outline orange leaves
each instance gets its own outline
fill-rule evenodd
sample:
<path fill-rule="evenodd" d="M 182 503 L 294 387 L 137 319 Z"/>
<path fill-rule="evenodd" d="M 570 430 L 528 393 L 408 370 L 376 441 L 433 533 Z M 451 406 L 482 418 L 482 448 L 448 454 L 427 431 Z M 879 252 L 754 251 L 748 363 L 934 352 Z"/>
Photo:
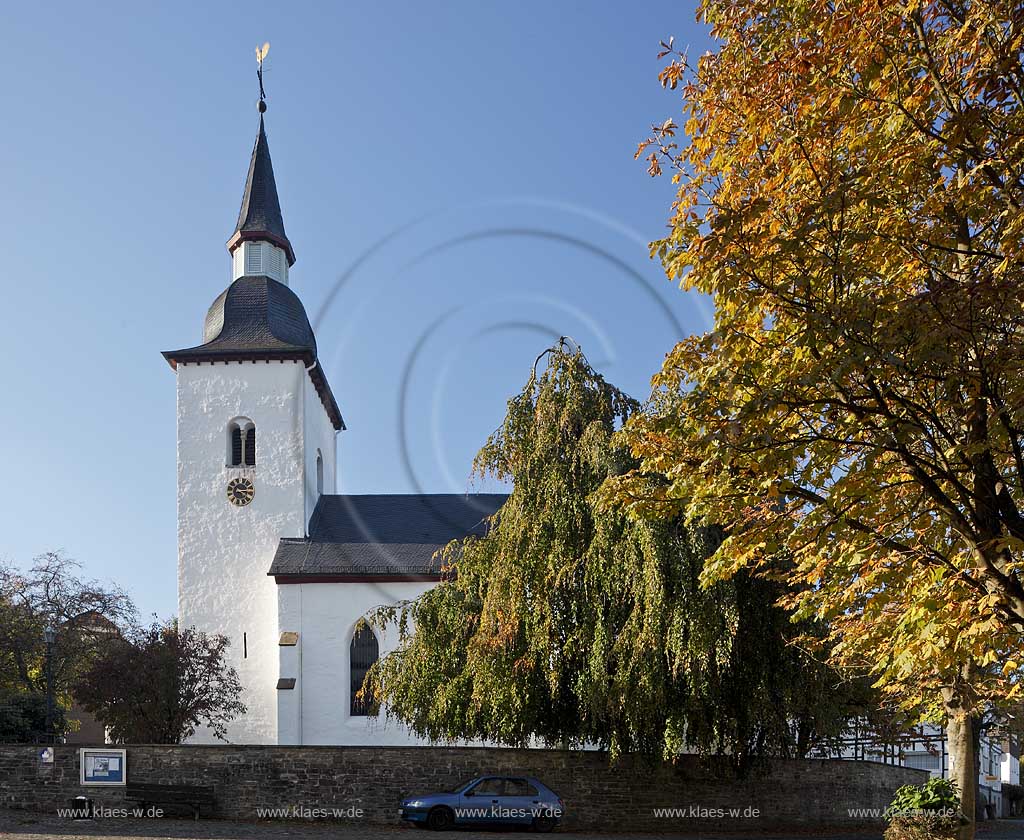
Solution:
<path fill-rule="evenodd" d="M 652 126 L 652 136 L 639 143 L 633 159 L 638 159 L 649 148 L 657 144 L 657 149 L 648 154 L 645 158 L 648 162 L 648 173 L 652 178 L 662 174 L 661 162 L 666 161 L 675 165 L 678 159 L 676 154 L 677 144 L 668 141 L 675 136 L 678 126 L 672 118 L 668 118 L 662 124 Z"/>
<path fill-rule="evenodd" d="M 634 160 L 637 160 L 650 145 L 655 142 L 654 138 L 649 138 L 645 140 L 640 142 L 636 151 L 634 155 Z"/>
<path fill-rule="evenodd" d="M 658 78 L 663 87 L 675 90 L 680 82 L 683 78 L 686 70 L 685 64 L 679 61 L 673 60 L 659 72 Z"/>
<path fill-rule="evenodd" d="M 673 167 L 679 187 L 666 238 L 651 245 L 669 275 L 715 299 L 715 330 L 679 344 L 653 381 L 652 410 L 630 421 L 624 435 L 646 470 L 666 478 L 659 497 L 733 530 L 709 567 L 713 575 L 760 566 L 776 547 L 796 564 L 797 601 L 807 613 L 833 616 L 843 654 L 871 665 L 885 682 L 920 697 L 909 681 L 931 686 L 964 661 L 980 662 L 991 698 L 1007 697 L 1018 667 L 1000 676 L 1006 652 L 1023 641 L 1011 618 L 1024 610 L 1004 584 L 1024 570 L 1024 543 L 1013 515 L 1024 502 L 1024 376 L 1024 211 L 1024 110 L 1020 15 L 1011 4 L 964 1 L 953 19 L 946 4 L 924 0 L 917 19 L 903 8 L 868 1 L 837 5 L 823 0 L 705 0 L 700 9 L 719 42 L 715 51 L 692 68 L 669 42 L 662 45 L 659 83 L 682 94 L 683 139 L 672 121 L 657 125 L 638 150 L 652 175 Z M 978 523 L 992 502 L 976 495 L 976 465 L 984 460 L 997 474 L 999 503 L 1012 512 L 986 533 Z M 970 439 L 965 404 L 985 392 L 985 420 Z"/>

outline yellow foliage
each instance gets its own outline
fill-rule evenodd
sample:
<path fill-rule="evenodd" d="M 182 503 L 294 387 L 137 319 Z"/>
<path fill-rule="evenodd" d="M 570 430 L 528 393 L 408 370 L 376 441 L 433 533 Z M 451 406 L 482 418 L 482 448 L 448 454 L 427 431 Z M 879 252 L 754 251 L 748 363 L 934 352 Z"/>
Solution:
<path fill-rule="evenodd" d="M 1024 499 L 1024 111 L 1024 7 L 1007 0 L 883 4 L 864 0 L 704 0 L 699 10 L 720 46 L 693 65 L 673 50 L 661 84 L 683 91 L 680 148 L 665 147 L 672 120 L 654 128 L 652 169 L 671 169 L 679 185 L 668 237 L 651 245 L 670 278 L 715 299 L 715 329 L 677 344 L 654 379 L 650 410 L 634 415 L 622 434 L 643 466 L 605 490 L 642 515 L 684 511 L 691 521 L 720 522 L 730 534 L 706 569 L 707 580 L 762 566 L 768 553 L 790 558 L 798 611 L 831 618 L 838 658 L 872 668 L 882 685 L 910 703 L 936 703 L 953 689 L 966 704 L 1016 699 L 1023 675 L 1015 657 L 1024 642 L 1024 518 L 1019 507 Z M 646 475 L 666 475 L 668 483 L 652 491 Z"/>

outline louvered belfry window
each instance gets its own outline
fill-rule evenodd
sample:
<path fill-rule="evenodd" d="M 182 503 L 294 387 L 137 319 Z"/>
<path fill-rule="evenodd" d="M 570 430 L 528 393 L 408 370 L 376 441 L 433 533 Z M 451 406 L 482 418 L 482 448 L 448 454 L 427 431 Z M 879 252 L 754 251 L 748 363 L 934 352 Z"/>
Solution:
<path fill-rule="evenodd" d="M 283 252 L 276 248 L 269 248 L 264 261 L 266 264 L 264 268 L 266 274 L 280 280 L 282 272 L 282 256 Z"/>
<path fill-rule="evenodd" d="M 243 454 L 242 430 L 238 426 L 234 426 L 231 433 L 231 466 L 242 466 Z"/>
<path fill-rule="evenodd" d="M 244 462 L 246 466 L 255 466 L 256 460 L 256 431 L 254 426 L 250 426 L 249 428 L 243 431 L 244 453 Z"/>
<path fill-rule="evenodd" d="M 350 648 L 350 716 L 374 716 L 378 713 L 375 705 L 367 702 L 365 698 L 357 698 L 358 693 L 362 687 L 367 671 L 377 661 L 379 654 L 378 642 L 372 630 L 365 624 L 361 624 L 354 635 Z"/>
<path fill-rule="evenodd" d="M 245 258 L 246 262 L 245 269 L 247 275 L 259 275 L 263 273 L 262 256 L 262 243 L 252 242 L 245 245 Z"/>
<path fill-rule="evenodd" d="M 235 467 L 247 466 L 252 468 L 256 463 L 256 435 L 254 423 L 244 418 L 230 422 L 228 429 L 229 436 L 228 445 L 228 465 Z"/>

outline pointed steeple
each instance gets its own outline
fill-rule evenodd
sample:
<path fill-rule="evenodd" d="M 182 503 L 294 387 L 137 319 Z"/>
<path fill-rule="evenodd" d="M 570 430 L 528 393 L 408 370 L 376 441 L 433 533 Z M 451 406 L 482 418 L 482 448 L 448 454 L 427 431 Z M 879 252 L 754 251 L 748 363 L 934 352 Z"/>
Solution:
<path fill-rule="evenodd" d="M 289 267 L 295 263 L 295 255 L 285 231 L 264 123 L 265 104 L 261 101 L 259 130 L 252 154 L 236 228 L 227 245 L 229 252 L 233 254 L 243 241 L 266 241 L 282 249 L 286 254 Z"/>

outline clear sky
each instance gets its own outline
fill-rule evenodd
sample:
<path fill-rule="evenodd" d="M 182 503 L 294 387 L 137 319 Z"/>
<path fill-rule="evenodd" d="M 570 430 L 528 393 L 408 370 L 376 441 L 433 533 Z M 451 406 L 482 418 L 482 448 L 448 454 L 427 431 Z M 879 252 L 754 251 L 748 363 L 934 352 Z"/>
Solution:
<path fill-rule="evenodd" d="M 145 614 L 173 615 L 175 608 L 175 378 L 159 351 L 198 344 L 206 308 L 231 280 L 225 243 L 233 229 L 257 124 L 254 46 L 269 39 L 267 128 L 287 230 L 298 257 L 290 278 L 317 330 L 320 355 L 349 428 L 339 438 L 340 492 L 459 492 L 488 485 L 467 481 L 471 457 L 503 416 L 505 400 L 523 384 L 535 356 L 562 334 L 571 335 L 608 379 L 640 398 L 674 340 L 707 324 L 707 304 L 678 290 L 648 258 L 646 243 L 663 232 L 672 192 L 668 179 L 650 180 L 631 154 L 651 123 L 679 113 L 678 95 L 661 90 L 656 80 L 658 40 L 672 34 L 695 55 L 709 46 L 690 5 L 660 11 L 624 2 L 435 2 L 384 3 L 20 4 L 5 8 L 0 66 L 0 242 L 3 312 L 0 557 L 23 564 L 42 551 L 61 548 L 84 565 L 86 575 L 123 585 Z"/>

